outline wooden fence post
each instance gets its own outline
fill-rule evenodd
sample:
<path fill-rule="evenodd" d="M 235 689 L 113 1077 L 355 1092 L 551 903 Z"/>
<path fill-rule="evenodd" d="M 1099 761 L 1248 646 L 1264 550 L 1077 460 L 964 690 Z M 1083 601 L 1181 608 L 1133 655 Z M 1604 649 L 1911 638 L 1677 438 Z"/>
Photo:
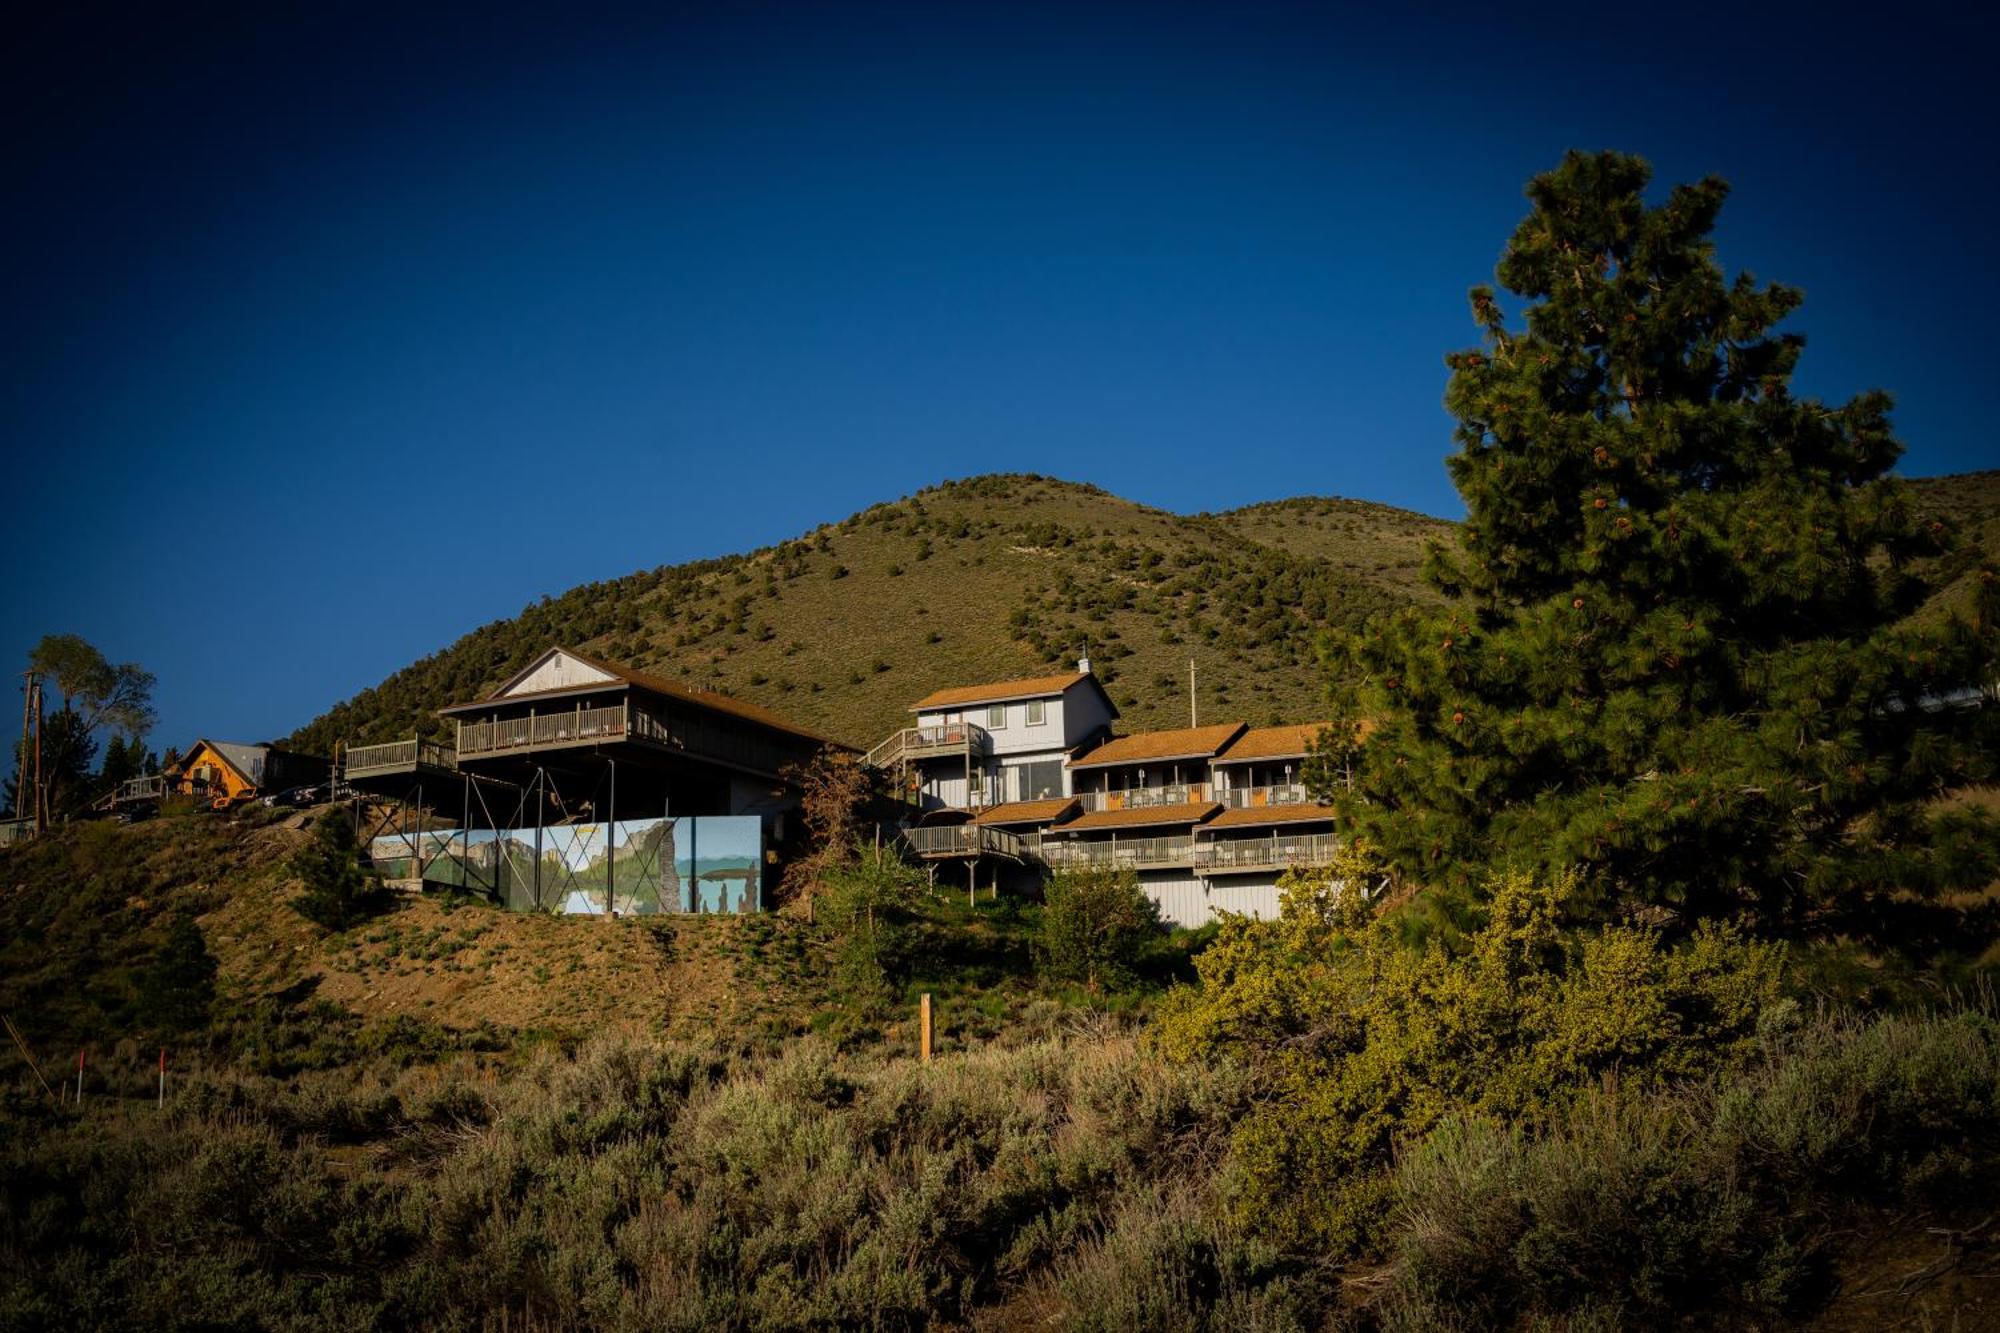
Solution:
<path fill-rule="evenodd" d="M 933 1002 L 932 993 L 926 992 L 921 995 L 920 1004 L 920 1056 L 922 1063 L 929 1064 L 932 1058 L 934 1033 Z"/>

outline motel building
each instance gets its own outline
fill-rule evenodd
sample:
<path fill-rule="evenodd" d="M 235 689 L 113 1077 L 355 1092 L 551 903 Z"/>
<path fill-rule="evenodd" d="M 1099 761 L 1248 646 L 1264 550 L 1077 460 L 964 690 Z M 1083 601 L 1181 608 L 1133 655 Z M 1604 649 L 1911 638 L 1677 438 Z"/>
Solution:
<path fill-rule="evenodd" d="M 867 757 L 919 811 L 905 837 L 913 851 L 936 868 L 961 868 L 968 891 L 1033 882 L 1051 870 L 1073 866 L 1129 867 L 1169 923 L 1198 927 L 1225 911 L 1271 919 L 1278 911 L 1278 879 L 1289 868 L 1328 864 L 1335 848 L 1332 810 L 1308 798 L 1302 772 L 1319 724 L 1252 728 L 1237 722 L 1119 736 L 1113 732 L 1118 710 L 1085 659 L 1075 672 L 942 690 L 912 704 L 914 723 L 882 741 Z"/>

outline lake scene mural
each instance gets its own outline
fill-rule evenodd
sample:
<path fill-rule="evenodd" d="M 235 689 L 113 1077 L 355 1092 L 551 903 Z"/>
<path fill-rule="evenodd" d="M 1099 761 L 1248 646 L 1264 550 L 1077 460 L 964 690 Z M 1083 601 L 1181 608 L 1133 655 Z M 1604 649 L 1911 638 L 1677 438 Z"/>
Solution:
<path fill-rule="evenodd" d="M 756 816 L 700 816 L 507 829 L 452 829 L 384 835 L 373 839 L 368 850 L 373 869 L 386 878 L 412 880 L 486 894 L 516 910 L 574 913 L 754 912 L 762 909 L 762 820 Z"/>

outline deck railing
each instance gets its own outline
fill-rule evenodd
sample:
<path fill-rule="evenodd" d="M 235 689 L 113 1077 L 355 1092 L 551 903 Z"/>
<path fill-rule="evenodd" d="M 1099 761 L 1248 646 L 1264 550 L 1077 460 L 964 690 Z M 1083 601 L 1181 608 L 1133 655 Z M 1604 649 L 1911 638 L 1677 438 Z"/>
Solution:
<path fill-rule="evenodd" d="M 961 757 L 986 753 L 990 746 L 990 735 L 984 728 L 972 723 L 961 722 L 904 728 L 885 739 L 868 752 L 866 762 L 880 769 L 902 762 L 937 757 Z"/>
<path fill-rule="evenodd" d="M 1196 854 L 1191 834 L 1086 841 L 1067 839 L 1043 839 L 1042 859 L 1054 868 L 1135 867 L 1182 865 L 1191 864 Z"/>
<path fill-rule="evenodd" d="M 947 857 L 992 854 L 1023 860 L 1026 854 L 1022 839 L 1009 831 L 987 826 L 966 824 L 912 828 L 905 831 L 904 836 L 912 851 L 921 857 Z"/>
<path fill-rule="evenodd" d="M 1076 794 L 1086 812 L 1153 808 L 1211 800 L 1209 784 L 1196 782 L 1128 789 L 1121 791 L 1085 791 Z"/>
<path fill-rule="evenodd" d="M 366 774 L 373 771 L 406 769 L 417 766 L 456 769 L 457 755 L 452 747 L 441 742 L 419 738 L 369 745 L 350 746 L 344 753 L 343 772 L 348 777 Z"/>
<path fill-rule="evenodd" d="M 115 794 L 115 801 L 119 803 L 159 800 L 174 790 L 174 779 L 163 773 L 130 779 L 120 783 Z"/>
<path fill-rule="evenodd" d="M 539 715 L 459 724 L 456 751 L 459 758 L 564 744 L 581 741 L 619 739 L 627 734 L 627 710 L 622 706 L 567 710 Z"/>
<path fill-rule="evenodd" d="M 1329 865 L 1340 845 L 1337 835 L 1330 833 L 1291 833 L 1275 832 L 1266 836 L 1204 839 L 1195 848 L 1195 866 L 1205 871 Z"/>
<path fill-rule="evenodd" d="M 1217 798 L 1230 808 L 1255 808 L 1310 803 L 1307 789 L 1304 783 L 1286 783 L 1260 786 L 1234 787 L 1219 791 Z"/>

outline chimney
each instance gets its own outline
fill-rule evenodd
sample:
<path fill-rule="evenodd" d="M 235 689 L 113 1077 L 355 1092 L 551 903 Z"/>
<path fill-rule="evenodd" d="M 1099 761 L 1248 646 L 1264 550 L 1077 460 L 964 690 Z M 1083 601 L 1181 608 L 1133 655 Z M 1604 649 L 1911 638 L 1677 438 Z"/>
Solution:
<path fill-rule="evenodd" d="M 1086 675 L 1090 674 L 1092 669 L 1091 660 L 1086 656 L 1078 658 L 1077 665 L 1077 670 L 1079 674 Z"/>

